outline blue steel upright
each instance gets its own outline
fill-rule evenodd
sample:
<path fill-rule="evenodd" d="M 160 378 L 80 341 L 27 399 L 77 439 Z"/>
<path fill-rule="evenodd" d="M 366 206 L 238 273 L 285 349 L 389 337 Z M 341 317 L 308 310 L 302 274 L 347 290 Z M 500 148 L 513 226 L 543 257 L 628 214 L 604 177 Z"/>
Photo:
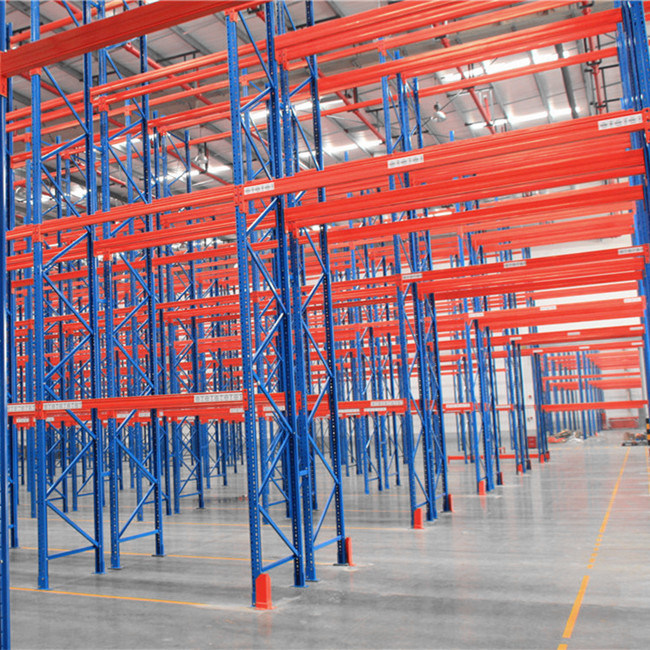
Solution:
<path fill-rule="evenodd" d="M 617 30 L 617 44 L 623 94 L 621 105 L 622 109 L 632 109 L 638 111 L 650 108 L 650 54 L 648 48 L 648 35 L 645 17 L 645 3 L 631 0 L 625 0 L 614 3 L 622 10 L 622 21 Z M 638 201 L 635 217 L 635 227 L 634 244 L 646 244 L 650 242 L 650 182 L 648 178 L 650 169 L 650 146 L 642 133 L 631 133 L 632 146 L 643 150 L 646 172 L 643 177 L 637 177 L 632 181 L 643 186 L 644 197 L 643 201 Z M 650 265 L 646 263 L 644 277 L 639 283 L 639 293 L 646 297 L 646 304 L 644 316 L 644 341 L 643 354 L 646 391 L 650 390 L 650 305 L 647 300 L 650 296 Z M 646 415 L 650 415 L 650 405 L 646 410 Z"/>
<path fill-rule="evenodd" d="M 397 234 L 393 236 L 393 269 L 395 274 L 402 274 L 402 283 L 397 288 L 398 343 L 400 347 L 399 372 L 400 396 L 406 400 L 407 407 L 403 419 L 403 442 L 409 479 L 409 498 L 412 525 L 416 510 L 423 508 L 427 519 L 431 521 L 438 517 L 439 499 L 443 510 L 451 510 L 448 491 L 446 446 L 442 405 L 442 394 L 436 320 L 435 301 L 433 296 L 421 296 L 417 288 L 422 271 L 430 270 L 431 256 L 430 242 L 425 234 L 413 232 L 408 235 L 408 247 Z M 398 74 L 395 80 L 397 87 L 396 97 L 391 97 L 387 76 L 382 78 L 382 103 L 387 154 L 412 151 L 412 137 L 414 133 L 420 146 L 422 129 L 416 79 L 410 85 Z M 389 190 L 409 186 L 411 182 L 408 171 L 389 176 Z M 414 210 L 409 210 L 389 217 L 393 221 L 418 218 Z M 410 360 L 407 349 L 409 331 L 415 345 L 414 359 Z M 401 258 L 403 249 L 407 250 L 405 268 Z M 396 51 L 391 57 L 398 59 L 400 55 Z M 387 56 L 381 53 L 380 60 L 385 61 Z M 411 112 L 415 123 L 411 128 Z M 391 131 L 396 126 L 396 137 Z M 423 243 L 424 254 L 420 251 Z"/>
<path fill-rule="evenodd" d="M 9 218 L 8 201 L 8 165 L 6 124 L 7 100 L 6 94 L 0 93 L 0 320 L 0 478 L 0 650 L 9 649 L 11 642 L 10 611 L 9 539 L 10 512 L 9 481 L 10 453 L 10 440 L 11 428 L 8 423 L 7 414 L 9 380 L 8 371 L 8 339 L 9 331 L 7 314 L 8 300 L 7 271 L 7 250 L 6 237 Z M 7 32 L 5 22 L 6 5 L 0 6 L 0 52 L 7 50 Z"/>

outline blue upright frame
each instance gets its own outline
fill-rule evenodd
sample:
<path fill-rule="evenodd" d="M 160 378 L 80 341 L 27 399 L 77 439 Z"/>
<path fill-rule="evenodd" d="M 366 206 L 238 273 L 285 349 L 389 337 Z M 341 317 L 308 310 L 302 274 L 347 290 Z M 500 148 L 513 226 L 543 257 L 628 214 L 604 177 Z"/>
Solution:
<path fill-rule="evenodd" d="M 8 359 L 9 326 L 8 322 L 7 249 L 6 237 L 10 212 L 8 208 L 8 183 L 9 179 L 8 168 L 6 127 L 7 97 L 5 93 L 0 92 L 0 320 L 0 484 L 0 650 L 10 648 L 11 640 L 10 611 L 9 533 L 11 507 L 9 492 L 10 452 L 10 437 L 13 426 L 8 424 L 7 409 L 9 386 Z M 0 52 L 7 50 L 6 7 L 4 2 L 0 8 Z"/>

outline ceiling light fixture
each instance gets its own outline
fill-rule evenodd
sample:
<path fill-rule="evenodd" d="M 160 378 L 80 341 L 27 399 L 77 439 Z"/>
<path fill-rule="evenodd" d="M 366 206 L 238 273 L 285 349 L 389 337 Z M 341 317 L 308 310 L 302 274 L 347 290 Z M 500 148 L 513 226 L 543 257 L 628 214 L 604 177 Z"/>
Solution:
<path fill-rule="evenodd" d="M 354 143 L 350 143 L 342 145 L 334 146 L 325 146 L 324 150 L 327 154 L 332 155 L 351 151 L 357 148 L 357 145 Z"/>
<path fill-rule="evenodd" d="M 210 165 L 207 169 L 208 173 L 216 175 L 221 174 L 227 172 L 229 172 L 231 168 L 229 166 L 225 165 Z"/>
<path fill-rule="evenodd" d="M 193 158 L 192 162 L 198 166 L 202 172 L 206 172 L 208 168 L 208 162 L 207 149 L 206 144 L 202 143 L 198 145 L 198 150 L 197 155 Z"/>
<path fill-rule="evenodd" d="M 441 107 L 439 103 L 434 104 L 433 121 L 436 122 L 440 122 L 445 121 L 447 117 L 445 112 L 441 109 Z"/>

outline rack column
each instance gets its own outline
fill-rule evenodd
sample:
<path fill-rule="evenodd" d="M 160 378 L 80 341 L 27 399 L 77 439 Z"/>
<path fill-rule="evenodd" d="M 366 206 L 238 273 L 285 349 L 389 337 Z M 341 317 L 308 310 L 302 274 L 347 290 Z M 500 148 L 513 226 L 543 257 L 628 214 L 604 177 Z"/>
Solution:
<path fill-rule="evenodd" d="M 648 36 L 645 17 L 645 3 L 628 0 L 618 1 L 614 4 L 622 11 L 622 22 L 618 25 L 617 36 L 617 44 L 623 90 L 622 109 L 642 110 L 650 108 L 650 55 L 648 49 Z M 632 146 L 643 149 L 646 172 L 645 177 L 637 177 L 631 181 L 643 186 L 644 200 L 637 202 L 637 210 L 635 216 L 635 243 L 644 244 L 650 242 L 650 190 L 648 176 L 650 168 L 650 147 L 642 133 L 631 133 Z M 644 360 L 643 367 L 646 390 L 650 390 L 650 335 L 650 306 L 646 300 L 644 319 Z M 639 293 L 645 296 L 647 300 L 650 296 L 650 265 L 646 264 L 644 278 L 639 284 Z M 649 405 L 646 413 L 650 413 Z"/>
<path fill-rule="evenodd" d="M 9 524 L 10 508 L 8 478 L 9 480 L 10 447 L 9 443 L 11 428 L 7 421 L 8 385 L 7 363 L 8 359 L 8 337 L 9 333 L 7 313 L 8 299 L 7 274 L 7 251 L 6 236 L 9 216 L 8 203 L 8 166 L 6 124 L 7 98 L 6 92 L 0 89 L 0 320 L 0 394 L 0 649 L 10 648 L 10 599 L 9 564 Z M 5 22 L 6 3 L 0 3 L 0 51 L 7 50 L 7 34 Z"/>

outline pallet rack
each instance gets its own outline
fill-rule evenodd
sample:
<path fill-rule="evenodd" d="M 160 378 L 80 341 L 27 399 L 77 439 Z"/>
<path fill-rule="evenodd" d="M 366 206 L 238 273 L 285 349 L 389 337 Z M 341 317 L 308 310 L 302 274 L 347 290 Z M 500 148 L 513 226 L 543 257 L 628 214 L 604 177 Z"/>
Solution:
<path fill-rule="evenodd" d="M 478 493 L 490 491 L 504 479 L 502 413 L 506 413 L 516 472 L 531 470 L 526 408 L 534 405 L 539 463 L 549 460 L 547 434 L 578 411 L 585 437 L 597 430 L 605 408 L 605 351 L 643 347 L 648 380 L 648 332 L 644 324 L 539 333 L 537 327 L 619 318 L 647 319 L 648 54 L 643 9 L 635 2 L 567 19 L 458 45 L 449 42 L 450 25 L 459 33 L 568 6 L 568 0 L 494 4 L 479 12 L 475 3 L 399 3 L 318 25 L 310 1 L 300 22 L 283 2 L 166 2 L 158 4 L 85 2 L 56 24 L 41 25 L 39 3 L 32 1 L 30 31 L 13 35 L 1 16 L 0 71 L 6 86 L 0 104 L 3 228 L 7 245 L 0 256 L 0 304 L 4 304 L 0 365 L 7 374 L 0 399 L 3 428 L 1 498 L 2 647 L 9 646 L 8 547 L 18 545 L 17 502 L 19 484 L 26 483 L 39 530 L 39 587 L 48 589 L 48 562 L 90 549 L 98 574 L 104 567 L 104 502 L 108 505 L 111 568 L 119 568 L 122 544 L 152 536 L 154 554 L 164 555 L 164 515 L 179 511 L 184 498 L 195 498 L 200 508 L 211 484 L 244 466 L 248 482 L 253 604 L 268 606 L 268 571 L 288 563 L 297 587 L 316 579 L 316 552 L 333 545 L 338 565 L 351 561 L 344 517 L 344 474 L 360 473 L 367 491 L 406 483 L 412 526 L 450 510 L 444 413 L 456 419 L 463 461 L 473 462 Z M 498 132 L 466 69 L 482 60 L 586 38 L 588 51 L 480 77 L 484 84 L 588 63 L 600 98 L 598 59 L 619 57 L 626 101 L 622 111 L 596 115 L 510 132 Z M 224 11 L 227 49 L 162 68 L 148 57 L 147 33 Z M 424 147 L 421 100 L 467 89 L 490 135 Z M 352 113 L 386 149 L 382 156 L 330 164 L 324 143 L 323 116 Z M 634 235 L 634 245 L 596 252 L 531 258 L 530 247 L 595 236 Z M 55 513 L 84 539 L 80 548 L 51 553 L 47 514 Z M 83 58 L 83 91 L 67 96 L 49 66 L 79 56 Z M 537 304 L 567 296 L 636 288 L 640 297 L 561 305 Z M 379 87 L 376 98 L 360 101 L 348 95 L 350 72 L 323 73 L 323 66 L 348 66 L 352 55 L 360 57 L 353 85 Z M 226 144 L 233 159 L 231 184 L 209 169 L 206 147 Z M 12 110 L 12 77 L 29 75 L 32 108 Z M 139 73 L 124 79 L 111 55 L 122 47 L 138 59 Z M 460 79 L 423 88 L 417 77 L 442 69 L 457 69 Z M 75 519 L 77 504 L 87 496 L 93 503 L 93 526 L 86 530 Z M 442 48 L 401 57 L 399 47 L 439 39 Z M 198 167 L 221 185 L 193 192 L 192 174 Z M 596 46 L 592 38 L 619 29 L 617 48 Z M 221 131 L 193 138 L 190 130 L 209 120 Z M 523 394 L 524 368 L 532 368 L 534 402 Z M 151 530 L 132 532 L 147 508 L 154 516 Z M 174 101 L 195 97 L 203 106 L 178 112 Z M 381 133 L 367 117 L 367 109 L 380 110 L 385 128 Z M 19 190 L 27 197 L 21 223 L 16 206 Z M 214 103 L 209 93 L 226 90 L 229 99 Z M 265 38 L 256 40 L 254 22 L 263 21 Z M 326 108 L 328 93 L 343 105 Z M 455 395 L 442 395 L 448 377 Z M 42 102 L 43 88 L 56 97 Z"/>

